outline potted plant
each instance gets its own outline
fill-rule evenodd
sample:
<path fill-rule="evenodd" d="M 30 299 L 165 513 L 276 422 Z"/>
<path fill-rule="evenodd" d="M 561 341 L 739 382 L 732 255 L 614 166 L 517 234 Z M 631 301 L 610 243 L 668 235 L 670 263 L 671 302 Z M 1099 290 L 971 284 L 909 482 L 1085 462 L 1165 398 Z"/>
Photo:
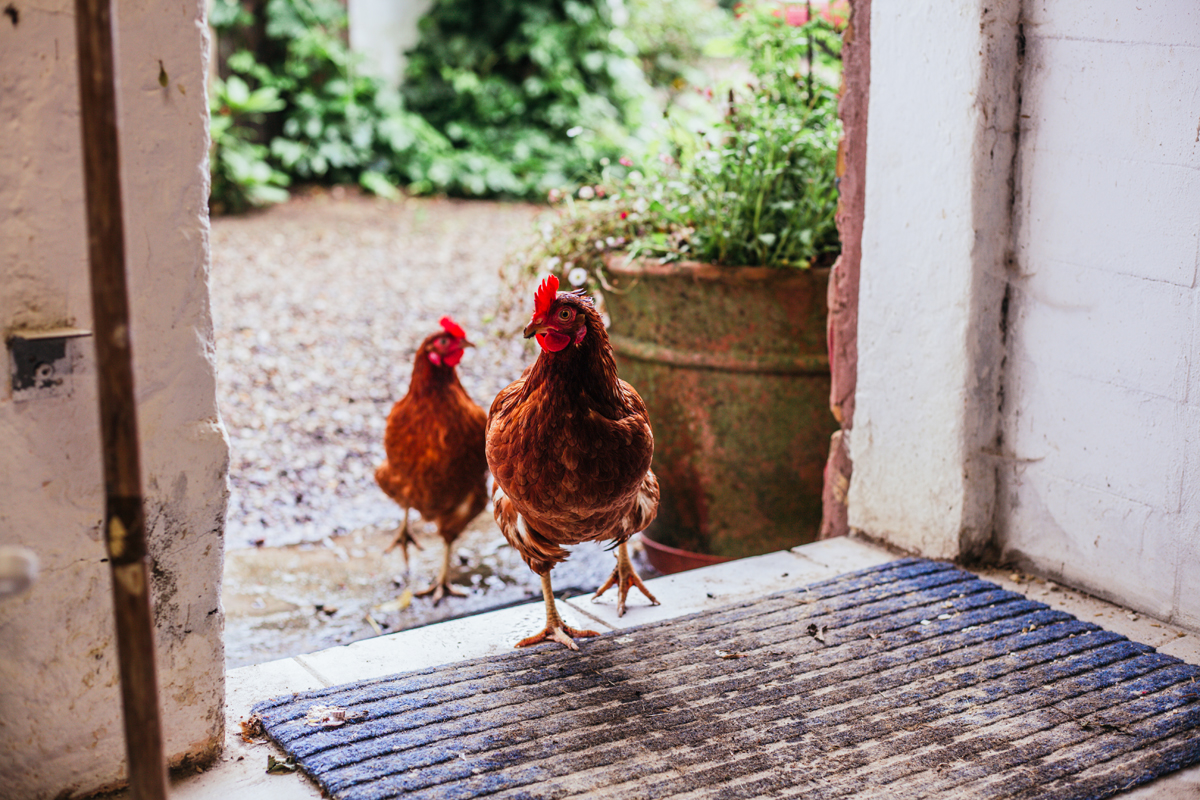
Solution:
<path fill-rule="evenodd" d="M 723 104 L 717 122 L 697 132 L 675 124 L 662 147 L 639 164 L 629 157 L 603 167 L 599 178 L 562 198 L 558 216 L 523 260 L 529 271 L 553 271 L 575 286 L 589 284 L 602 297 L 621 376 L 636 387 L 650 409 L 656 443 L 653 468 L 663 489 L 659 517 L 645 534 L 651 562 L 660 567 L 683 551 L 709 555 L 697 563 L 764 553 L 815 540 L 821 514 L 822 473 L 829 437 L 837 427 L 828 407 L 830 383 L 825 327 L 828 269 L 840 250 L 835 226 L 837 145 L 840 134 L 832 76 L 805 67 L 817 35 L 830 54 L 837 55 L 837 34 L 827 20 L 796 20 L 777 6 L 742 11 L 736 38 L 752 78 L 740 88 L 711 94 Z"/>

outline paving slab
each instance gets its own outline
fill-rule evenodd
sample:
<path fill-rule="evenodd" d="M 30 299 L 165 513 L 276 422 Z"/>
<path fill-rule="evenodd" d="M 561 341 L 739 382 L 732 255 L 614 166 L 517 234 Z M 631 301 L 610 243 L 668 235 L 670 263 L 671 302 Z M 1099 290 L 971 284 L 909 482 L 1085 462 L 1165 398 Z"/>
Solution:
<path fill-rule="evenodd" d="M 505 609 L 380 637 L 297 657 L 297 661 L 319 676 L 328 685 L 373 678 L 474 658 L 509 653 L 518 641 L 540 630 L 545 624 L 544 604 L 539 602 Z M 559 602 L 560 612 L 570 626 L 596 627 L 596 621 L 576 612 L 566 603 Z"/>
<path fill-rule="evenodd" d="M 170 795 L 175 800 L 239 800 L 243 798 L 270 798 L 274 800 L 313 800 L 324 796 L 320 788 L 299 774 L 275 775 L 266 772 L 268 754 L 282 760 L 287 754 L 273 743 L 258 737 L 243 738 L 242 724 L 251 719 L 251 707 L 265 696 L 281 696 L 320 688 L 326 685 L 292 658 L 242 668 L 226 673 L 226 748 L 216 763 L 203 772 L 172 776 Z M 124 798 L 128 793 L 121 793 L 117 797 Z"/>

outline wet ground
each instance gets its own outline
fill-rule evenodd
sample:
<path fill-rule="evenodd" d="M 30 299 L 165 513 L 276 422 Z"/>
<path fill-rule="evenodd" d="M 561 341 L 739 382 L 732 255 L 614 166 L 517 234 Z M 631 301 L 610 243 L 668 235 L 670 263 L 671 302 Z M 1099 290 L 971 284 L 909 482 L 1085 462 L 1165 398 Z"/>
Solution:
<path fill-rule="evenodd" d="M 541 584 L 497 530 L 489 511 L 479 516 L 452 547 L 452 580 L 468 597 L 446 597 L 435 607 L 429 597 L 415 596 L 436 578 L 442 559 L 442 542 L 431 529 L 417 537 L 425 549 L 411 551 L 408 569 L 400 552 L 382 553 L 393 537 L 393 527 L 369 527 L 320 542 L 228 551 L 226 558 L 223 600 L 226 613 L 226 660 L 228 669 L 314 651 L 375 636 L 539 599 Z M 557 596 L 591 595 L 616 563 L 612 554 L 597 544 L 576 547 L 570 560 L 556 568 L 552 575 Z M 639 572 L 648 577 L 657 574 L 635 553 Z"/>
<path fill-rule="evenodd" d="M 232 669 L 539 598 L 540 583 L 502 537 L 487 509 L 453 545 L 456 581 L 469 589 L 468 598 L 447 597 L 435 608 L 428 597 L 413 597 L 438 575 L 443 545 L 433 530 L 417 524 L 422 551 L 413 550 L 408 571 L 399 552 L 382 554 L 400 520 L 400 510 L 374 485 L 373 470 L 383 458 L 384 421 L 392 404 L 406 392 L 416 347 L 445 313 L 455 317 L 476 344 L 458 368 L 465 389 L 483 407 L 533 359 L 532 349 L 510 330 L 514 319 L 503 306 L 509 290 L 500 274 L 507 252 L 531 230 L 539 209 L 531 205 L 412 198 L 393 203 L 336 190 L 311 194 L 257 214 L 212 220 L 212 293 L 218 369 L 218 399 L 231 442 L 230 491 L 223 600 L 226 614 L 226 664 Z M 577 595 L 594 591 L 613 568 L 613 555 L 599 545 L 576 548 L 571 559 L 553 572 L 556 591 Z M 635 554 L 643 575 L 654 572 Z"/>

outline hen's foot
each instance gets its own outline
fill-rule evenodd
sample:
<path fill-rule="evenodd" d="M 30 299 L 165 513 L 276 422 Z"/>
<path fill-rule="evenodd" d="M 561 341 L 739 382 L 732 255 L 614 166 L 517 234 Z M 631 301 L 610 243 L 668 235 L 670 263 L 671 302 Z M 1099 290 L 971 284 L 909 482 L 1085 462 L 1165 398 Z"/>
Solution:
<path fill-rule="evenodd" d="M 595 637 L 600 635 L 597 631 L 575 629 L 565 624 L 561 617 L 558 613 L 554 598 L 549 572 L 541 575 L 541 584 L 545 605 L 547 623 L 545 628 L 540 632 L 517 643 L 516 648 L 525 647 L 546 641 L 556 641 L 570 649 L 575 650 L 579 649 L 573 638 Z"/>
<path fill-rule="evenodd" d="M 535 635 L 522 640 L 514 646 L 519 647 L 525 647 L 547 641 L 556 641 L 573 650 L 580 650 L 573 638 L 582 638 L 600 636 L 598 631 L 575 629 L 560 621 L 558 625 L 548 625 L 542 631 Z"/>
<path fill-rule="evenodd" d="M 449 580 L 451 553 L 450 549 L 451 543 L 444 540 L 443 559 L 439 577 L 435 583 L 425 590 L 415 593 L 416 597 L 432 595 L 434 607 L 447 595 L 459 597 L 468 597 L 467 593 L 452 585 Z"/>
<path fill-rule="evenodd" d="M 392 541 L 383 551 L 385 554 L 400 546 L 406 567 L 408 566 L 409 560 L 408 548 L 410 544 L 418 550 L 424 549 L 409 532 L 408 510 L 406 509 L 403 523 L 397 531 Z"/>
<path fill-rule="evenodd" d="M 414 593 L 414 597 L 422 597 L 432 595 L 432 605 L 437 606 L 444 597 L 448 595 L 455 597 L 468 597 L 467 593 L 459 589 L 447 581 L 438 581 L 426 589 Z"/>
<path fill-rule="evenodd" d="M 597 591 L 593 597 L 593 602 L 612 586 L 617 586 L 618 596 L 617 612 L 620 617 L 625 613 L 626 600 L 629 590 L 635 586 L 650 600 L 652 605 L 660 605 L 658 601 L 645 585 L 634 569 L 629 558 L 626 544 L 622 542 L 618 547 L 617 565 L 607 580 Z"/>

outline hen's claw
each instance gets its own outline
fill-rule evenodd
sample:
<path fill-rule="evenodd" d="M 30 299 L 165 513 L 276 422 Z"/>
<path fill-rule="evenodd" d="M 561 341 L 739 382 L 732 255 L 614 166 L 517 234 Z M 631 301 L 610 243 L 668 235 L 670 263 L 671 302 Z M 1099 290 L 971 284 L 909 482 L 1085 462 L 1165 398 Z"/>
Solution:
<path fill-rule="evenodd" d="M 423 550 L 423 548 L 409 532 L 409 520 L 408 511 L 406 508 L 403 523 L 397 531 L 393 540 L 383 551 L 385 554 L 400 546 L 406 567 L 406 569 L 409 563 L 409 557 L 408 548 L 410 544 L 418 550 Z"/>
<path fill-rule="evenodd" d="M 635 571 L 629 558 L 626 544 L 622 542 L 618 547 L 617 565 L 604 584 L 600 587 L 592 598 L 593 602 L 612 586 L 616 585 L 618 590 L 617 614 L 620 618 L 625 612 L 626 599 L 630 588 L 635 586 L 650 600 L 652 605 L 660 604 Z"/>
<path fill-rule="evenodd" d="M 580 650 L 573 639 L 600 636 L 598 631 L 573 629 L 565 623 L 557 612 L 549 572 L 540 575 L 545 606 L 547 623 L 544 629 L 535 635 L 519 641 L 515 646 L 519 648 L 529 646 L 546 641 L 556 641 L 572 650 Z"/>
<path fill-rule="evenodd" d="M 451 554 L 449 542 L 444 542 L 443 561 L 439 577 L 435 583 L 426 589 L 413 594 L 418 597 L 432 594 L 432 604 L 436 607 L 446 595 L 466 598 L 468 594 L 451 584 L 449 578 Z"/>
<path fill-rule="evenodd" d="M 546 641 L 556 641 L 573 650 L 580 650 L 573 638 L 582 638 L 600 636 L 598 631 L 576 629 L 562 623 L 554 626 L 549 624 L 540 632 L 517 643 L 515 647 L 526 647 Z"/>
<path fill-rule="evenodd" d="M 414 593 L 414 597 L 422 597 L 432 595 L 432 605 L 437 606 L 445 596 L 464 597 L 469 595 L 465 592 L 460 590 L 448 581 L 438 581 L 426 589 Z"/>

